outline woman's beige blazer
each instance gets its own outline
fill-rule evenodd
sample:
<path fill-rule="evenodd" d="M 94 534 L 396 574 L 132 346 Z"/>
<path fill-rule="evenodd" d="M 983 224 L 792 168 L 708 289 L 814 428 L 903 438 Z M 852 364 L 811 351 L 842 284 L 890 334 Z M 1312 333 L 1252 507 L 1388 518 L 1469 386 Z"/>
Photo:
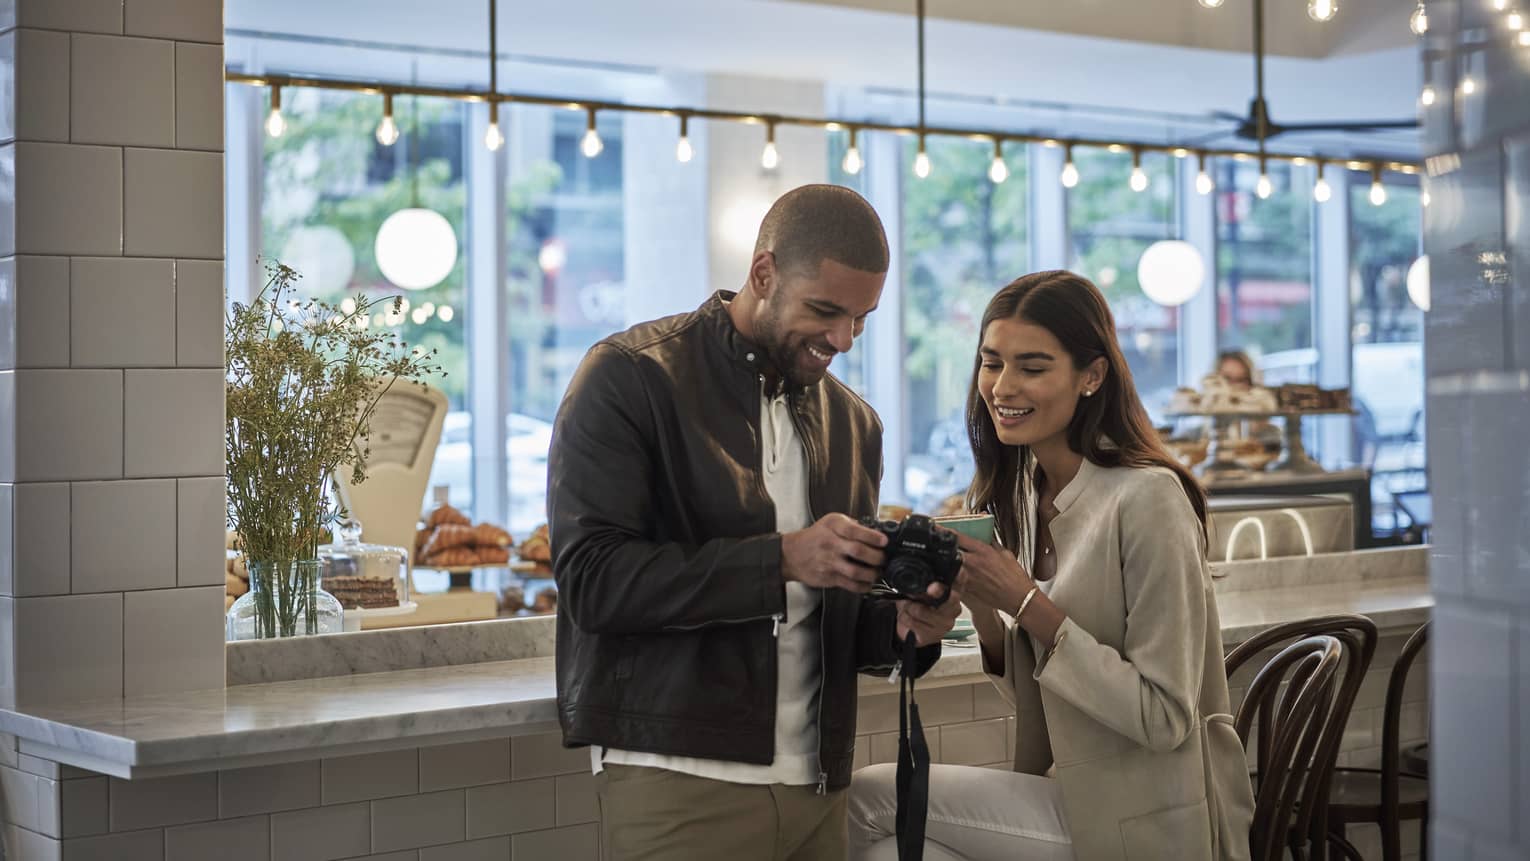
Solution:
<path fill-rule="evenodd" d="M 1208 800 L 1208 784 L 1245 783 L 1220 803 L 1221 833 L 1247 834 L 1253 806 L 1242 753 L 1226 717 L 1216 718 L 1207 736 L 1208 717 L 1229 712 L 1220 627 L 1198 520 L 1174 472 L 1161 468 L 1106 468 L 1087 462 L 1056 498 L 1057 515 L 1050 524 L 1058 568 L 1048 596 L 1067 614 L 1054 652 L 1038 663 L 1045 650 L 1014 624 L 1007 633 L 1003 674 L 990 676 L 1017 711 L 1015 770 L 1040 775 L 1054 764 L 1078 861 L 1157 859 L 1247 858 L 1247 840 L 1214 838 L 1216 799 Z"/>

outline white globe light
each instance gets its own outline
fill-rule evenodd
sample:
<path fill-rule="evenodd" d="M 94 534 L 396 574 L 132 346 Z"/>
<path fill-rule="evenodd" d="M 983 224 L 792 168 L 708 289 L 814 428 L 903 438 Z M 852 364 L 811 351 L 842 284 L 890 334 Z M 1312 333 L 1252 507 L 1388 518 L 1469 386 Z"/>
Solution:
<path fill-rule="evenodd" d="M 399 287 L 412 290 L 434 287 L 448 276 L 456 262 L 458 246 L 451 224 L 437 212 L 421 208 L 407 208 L 390 215 L 379 228 L 374 247 L 377 263 L 384 277 Z"/>
<path fill-rule="evenodd" d="M 328 296 L 345 289 L 349 285 L 355 269 L 355 256 L 349 241 L 337 228 L 327 225 L 306 225 L 293 230 L 282 248 L 281 260 L 302 275 L 305 292 L 311 295 Z"/>
<path fill-rule="evenodd" d="M 1205 263 L 1199 251 L 1190 243 L 1177 240 L 1165 240 L 1153 244 L 1142 254 L 1138 264 L 1138 279 L 1143 292 L 1156 303 L 1168 307 L 1179 306 L 1193 298 L 1203 286 L 1206 272 Z"/>
<path fill-rule="evenodd" d="M 1431 302 L 1431 288 L 1430 267 L 1428 255 L 1424 255 L 1416 259 L 1409 268 L 1406 278 L 1406 287 L 1410 300 L 1421 310 L 1426 312 L 1430 310 Z"/>

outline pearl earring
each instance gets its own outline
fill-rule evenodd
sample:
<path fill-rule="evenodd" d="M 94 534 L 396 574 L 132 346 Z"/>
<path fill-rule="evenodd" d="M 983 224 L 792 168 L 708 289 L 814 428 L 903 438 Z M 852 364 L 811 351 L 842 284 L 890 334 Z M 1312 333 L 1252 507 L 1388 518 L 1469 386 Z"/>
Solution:
<path fill-rule="evenodd" d="M 1093 394 L 1092 390 L 1085 390 L 1083 393 L 1084 397 L 1089 397 Z"/>

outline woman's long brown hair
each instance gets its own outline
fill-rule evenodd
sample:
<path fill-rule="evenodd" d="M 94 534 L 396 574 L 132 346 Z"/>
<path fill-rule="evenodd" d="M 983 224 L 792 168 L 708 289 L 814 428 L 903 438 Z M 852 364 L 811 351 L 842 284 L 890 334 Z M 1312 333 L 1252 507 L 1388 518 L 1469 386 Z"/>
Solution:
<path fill-rule="evenodd" d="M 1028 274 L 1005 286 L 993 297 L 983 315 L 980 338 L 995 320 L 1020 319 L 1048 330 L 1068 353 L 1076 371 L 1103 356 L 1108 366 L 1103 385 L 1092 397 L 1080 399 L 1066 432 L 1070 449 L 1102 467 L 1163 467 L 1175 471 L 1201 523 L 1203 535 L 1206 521 L 1206 493 L 1199 483 L 1162 445 L 1141 402 L 1117 340 L 1113 317 L 1104 296 L 1090 280 L 1063 269 Z M 977 384 L 982 358 L 975 356 L 965 420 L 977 470 L 965 500 L 969 511 L 992 513 L 1000 539 L 1006 548 L 1019 553 L 1030 489 L 1025 469 L 1027 447 L 1001 443 Z"/>

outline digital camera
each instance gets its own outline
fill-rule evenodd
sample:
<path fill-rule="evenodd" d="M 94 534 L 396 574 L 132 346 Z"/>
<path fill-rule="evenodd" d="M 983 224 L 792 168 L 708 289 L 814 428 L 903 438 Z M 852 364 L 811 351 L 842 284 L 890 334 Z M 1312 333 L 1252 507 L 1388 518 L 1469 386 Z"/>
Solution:
<path fill-rule="evenodd" d="M 862 519 L 862 525 L 880 532 L 887 537 L 888 543 L 884 550 L 886 559 L 882 569 L 882 579 L 871 592 L 872 597 L 901 600 L 911 600 L 935 606 L 943 604 L 962 565 L 955 534 L 934 528 L 933 520 L 924 515 L 910 514 L 903 521 Z M 946 587 L 938 599 L 927 594 L 930 583 L 941 583 Z"/>

